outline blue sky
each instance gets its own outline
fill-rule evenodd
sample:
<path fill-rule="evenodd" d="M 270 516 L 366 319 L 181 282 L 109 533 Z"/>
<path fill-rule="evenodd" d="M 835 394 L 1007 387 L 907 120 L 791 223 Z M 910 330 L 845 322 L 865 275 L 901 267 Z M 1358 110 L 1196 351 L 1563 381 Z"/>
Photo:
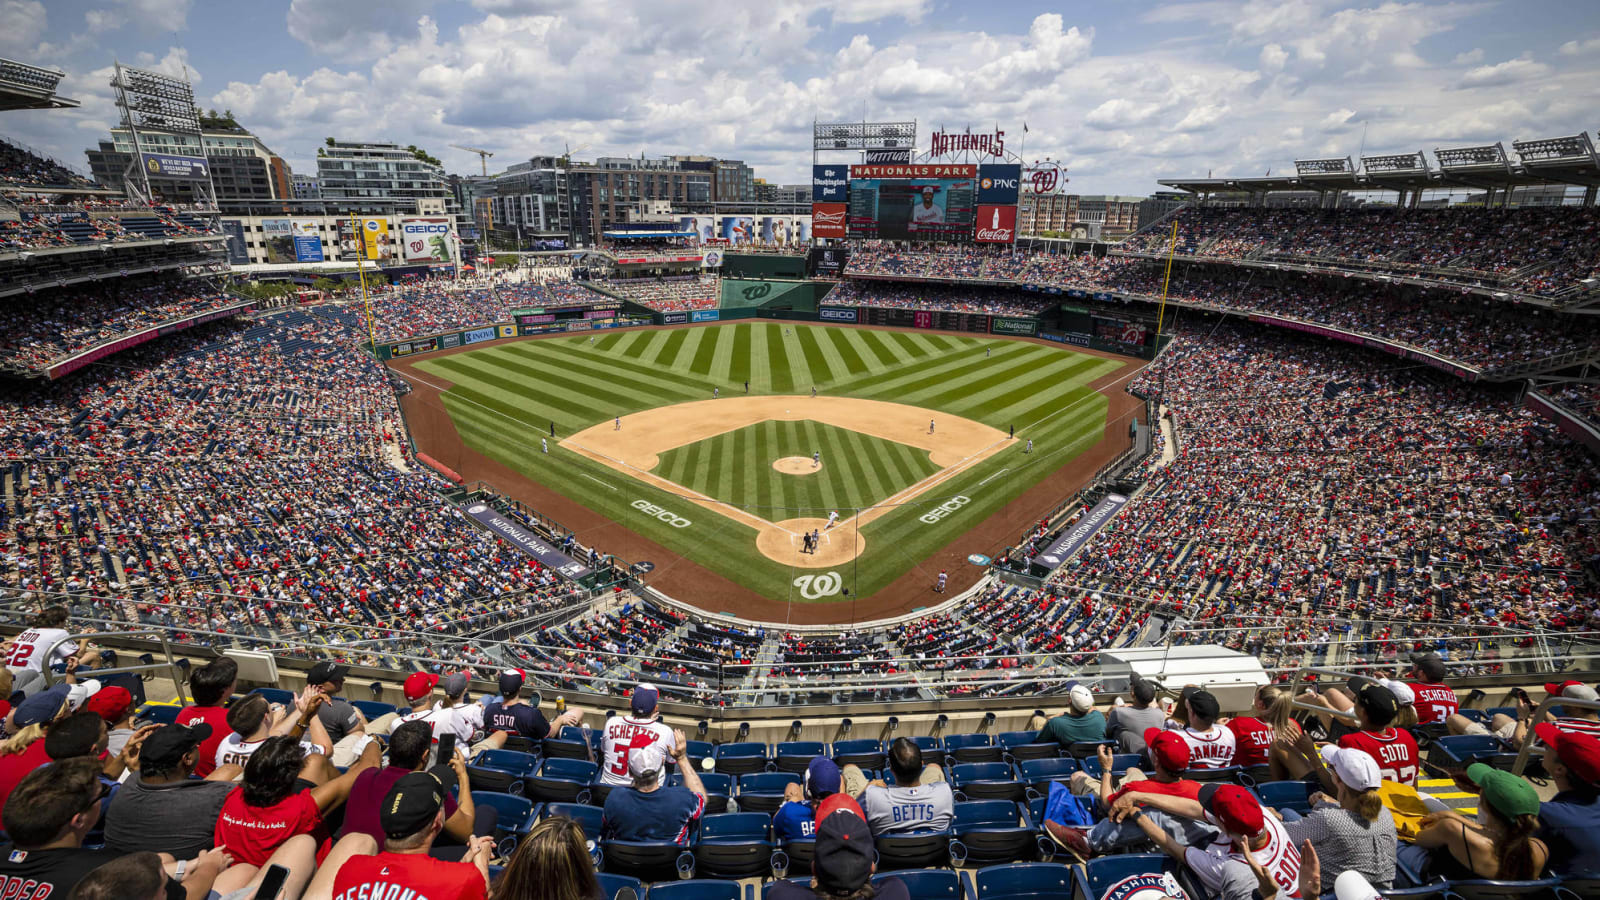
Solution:
<path fill-rule="evenodd" d="M 1600 3 L 1543 0 L 1413 3 L 1328 0 L 1131 0 L 1053 5 L 902 0 L 663 0 L 622 3 L 557 0 L 390 0 L 374 3 L 327 0 L 0 0 L 0 55 L 66 69 L 62 93 L 83 102 L 78 111 L 9 113 L 0 132 L 83 169 L 84 154 L 116 120 L 106 83 L 112 59 L 192 76 L 201 107 L 229 108 L 299 171 L 312 172 L 315 149 L 325 135 L 416 143 L 443 158 L 451 171 L 477 172 L 477 158 L 448 144 L 494 149 L 491 167 L 574 146 L 582 156 L 699 153 L 746 159 L 769 181 L 806 181 L 812 119 L 916 118 L 924 146 L 931 126 L 1003 128 L 1012 147 L 1028 122 L 1026 155 L 1065 161 L 1074 193 L 1145 194 L 1164 176 L 1284 172 L 1296 157 L 1355 155 L 1362 146 L 1371 154 L 1600 130 Z"/>

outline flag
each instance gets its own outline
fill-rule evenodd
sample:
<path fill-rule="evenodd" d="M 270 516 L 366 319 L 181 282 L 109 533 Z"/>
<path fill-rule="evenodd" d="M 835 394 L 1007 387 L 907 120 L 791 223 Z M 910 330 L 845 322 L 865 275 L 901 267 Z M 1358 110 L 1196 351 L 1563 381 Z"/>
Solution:
<path fill-rule="evenodd" d="M 1023 126 L 1023 130 L 1025 134 L 1029 132 L 1029 130 L 1027 124 L 1024 119 Z"/>

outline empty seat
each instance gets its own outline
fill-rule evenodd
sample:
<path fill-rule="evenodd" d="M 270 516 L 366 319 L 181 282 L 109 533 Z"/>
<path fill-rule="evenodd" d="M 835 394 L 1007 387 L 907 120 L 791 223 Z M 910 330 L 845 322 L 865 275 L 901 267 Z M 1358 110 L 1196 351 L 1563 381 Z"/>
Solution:
<path fill-rule="evenodd" d="M 544 759 L 536 772 L 525 777 L 525 796 L 540 802 L 587 802 L 590 795 L 589 786 L 598 768 L 595 764 L 582 760 L 562 758 Z"/>
<path fill-rule="evenodd" d="M 773 844 L 771 838 L 771 816 L 758 812 L 741 812 L 704 816 L 701 820 L 699 834 L 694 846 L 697 873 L 712 878 L 728 878 L 733 879 L 765 876 L 770 872 Z"/>
<path fill-rule="evenodd" d="M 586 837 L 590 840 L 599 840 L 603 818 L 603 807 L 587 804 L 552 802 L 543 805 L 541 818 L 552 818 L 562 816 L 572 819 L 582 828 Z"/>
<path fill-rule="evenodd" d="M 734 780 L 732 776 L 716 773 L 700 773 L 699 777 L 706 792 L 706 814 L 717 814 L 727 811 L 733 790 Z M 682 786 L 682 775 L 676 771 L 668 775 L 668 784 L 672 786 Z"/>
<path fill-rule="evenodd" d="M 475 790 L 480 790 L 518 795 L 524 795 L 526 789 L 524 781 L 525 774 L 506 770 L 468 765 L 466 769 L 470 787 Z"/>
<path fill-rule="evenodd" d="M 1005 732 L 998 735 L 996 742 L 1007 755 L 1015 762 L 1037 759 L 1054 758 L 1060 755 L 1060 744 L 1054 741 L 1042 742 L 1035 741 L 1038 733 L 1031 731 Z"/>
<path fill-rule="evenodd" d="M 791 741 L 775 744 L 772 765 L 777 771 L 796 772 L 805 772 L 812 759 L 825 754 L 825 745 L 819 741 Z"/>
<path fill-rule="evenodd" d="M 1024 799 L 1024 786 L 1017 778 L 1011 766 L 1002 762 L 982 762 L 978 763 L 962 763 L 951 766 L 947 774 L 959 800 L 1003 799 L 1015 802 Z"/>
<path fill-rule="evenodd" d="M 948 831 L 927 832 L 888 833 L 875 836 L 874 842 L 879 855 L 878 871 L 927 868 L 947 865 L 949 861 L 949 844 L 952 834 Z"/>
<path fill-rule="evenodd" d="M 765 771 L 767 762 L 766 744 L 757 742 L 742 742 L 718 745 L 714 750 L 715 770 L 720 773 L 739 776 Z"/>
<path fill-rule="evenodd" d="M 1481 879 L 1454 880 L 1449 883 L 1449 891 L 1465 900 L 1554 900 L 1557 896 L 1557 889 L 1561 884 L 1561 879 L 1552 877 L 1538 880 L 1512 881 Z"/>
<path fill-rule="evenodd" d="M 1139 768 L 1141 760 L 1140 754 L 1115 754 L 1112 760 L 1112 773 L 1114 777 L 1120 778 L 1130 769 Z M 1092 756 L 1079 761 L 1082 770 L 1092 778 L 1099 779 L 1102 773 L 1099 760 Z"/>
<path fill-rule="evenodd" d="M 687 881 L 655 883 L 651 885 L 645 896 L 646 900 L 743 900 L 744 892 L 739 882 L 704 879 L 696 879 Z"/>
<path fill-rule="evenodd" d="M 964 896 L 958 873 L 948 870 L 925 870 L 910 870 L 874 875 L 872 881 L 875 885 L 889 879 L 897 879 L 903 882 L 907 888 L 909 896 L 917 900 L 959 900 Z"/>
<path fill-rule="evenodd" d="M 957 866 L 977 866 L 1032 861 L 1042 858 L 1040 854 L 1053 854 L 1053 843 L 1044 838 L 1025 810 L 1015 803 L 1002 800 L 983 800 L 957 803 L 954 807 L 955 820 L 951 830 L 955 834 L 950 845 L 951 864 Z"/>
<path fill-rule="evenodd" d="M 833 742 L 831 750 L 833 759 L 841 768 L 847 765 L 855 765 L 863 769 L 876 770 L 884 768 L 885 758 L 881 742 L 871 739 L 852 739 Z"/>
<path fill-rule="evenodd" d="M 1003 757 L 1003 750 L 992 743 L 989 735 L 978 733 L 949 735 L 945 740 L 945 759 L 948 764 L 988 762 L 1000 762 Z"/>
<path fill-rule="evenodd" d="M 1299 779 L 1290 781 L 1266 782 L 1255 785 L 1254 790 L 1264 806 L 1280 810 L 1291 809 L 1303 815 L 1310 811 L 1310 795 L 1321 787 Z"/>
<path fill-rule="evenodd" d="M 760 772 L 740 776 L 737 781 L 740 810 L 763 813 L 769 816 L 774 813 L 783 802 L 784 790 L 788 784 L 801 784 L 801 776 L 791 772 Z"/>
<path fill-rule="evenodd" d="M 536 815 L 536 806 L 524 797 L 509 794 L 478 790 L 473 790 L 470 795 L 474 804 L 492 807 L 498 812 L 496 831 L 497 848 L 500 856 L 508 856 L 515 850 L 518 839 L 530 829 Z"/>
<path fill-rule="evenodd" d="M 1031 790 L 1041 794 L 1047 794 L 1050 782 L 1057 781 L 1067 783 L 1073 773 L 1080 770 L 1077 760 L 1067 757 L 1024 760 L 1018 761 L 1016 765 L 1019 780 Z"/>
<path fill-rule="evenodd" d="M 1021 863 L 986 867 L 977 872 L 975 879 L 977 897 L 983 900 L 1038 900 L 1042 898 L 1068 898 L 1073 879 L 1073 867 L 1052 863 Z M 1092 894 L 1095 899 L 1101 894 Z"/>
<path fill-rule="evenodd" d="M 639 879 L 611 873 L 598 873 L 597 877 L 600 883 L 604 900 L 640 900 L 644 894 L 644 888 L 642 883 Z"/>
<path fill-rule="evenodd" d="M 630 876 L 646 881 L 672 880 L 678 878 L 692 878 L 695 869 L 694 856 L 686 847 L 670 841 L 656 841 L 640 842 L 611 840 L 601 842 L 601 865 L 603 871 Z"/>

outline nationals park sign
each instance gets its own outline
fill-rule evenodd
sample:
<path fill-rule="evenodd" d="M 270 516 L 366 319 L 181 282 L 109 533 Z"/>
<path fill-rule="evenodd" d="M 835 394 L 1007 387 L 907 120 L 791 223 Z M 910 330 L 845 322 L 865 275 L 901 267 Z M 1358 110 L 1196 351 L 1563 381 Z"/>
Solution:
<path fill-rule="evenodd" d="M 519 524 L 503 516 L 489 504 L 475 503 L 465 508 L 464 512 L 475 521 L 498 537 L 510 543 L 545 566 L 574 581 L 593 573 L 591 568 L 576 561 Z"/>

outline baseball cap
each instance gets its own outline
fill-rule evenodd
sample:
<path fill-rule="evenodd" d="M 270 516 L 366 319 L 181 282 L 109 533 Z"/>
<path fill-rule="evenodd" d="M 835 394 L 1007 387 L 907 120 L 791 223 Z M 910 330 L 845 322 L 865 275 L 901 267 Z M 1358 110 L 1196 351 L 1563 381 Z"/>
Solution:
<path fill-rule="evenodd" d="M 1352 789 L 1358 791 L 1374 790 L 1381 786 L 1382 778 L 1375 759 L 1365 751 L 1353 748 L 1340 748 L 1334 745 L 1324 745 L 1321 749 L 1321 756 L 1325 763 L 1333 769 L 1339 780 Z"/>
<path fill-rule="evenodd" d="M 935 193 L 936 189 L 931 185 L 925 185 L 921 188 L 921 192 L 925 194 L 930 193 Z"/>
<path fill-rule="evenodd" d="M 1435 683 L 1442 682 L 1447 674 L 1447 669 L 1443 659 L 1436 653 L 1430 652 L 1411 656 L 1411 661 L 1414 666 L 1428 682 Z"/>
<path fill-rule="evenodd" d="M 1069 692 L 1069 701 L 1072 708 L 1078 712 L 1086 712 L 1092 709 L 1094 705 L 1094 698 L 1092 692 L 1086 687 L 1080 684 L 1072 687 Z"/>
<path fill-rule="evenodd" d="M 1358 871 L 1354 869 L 1345 869 L 1334 881 L 1334 894 L 1338 900 L 1383 900 L 1381 893 Z"/>
<path fill-rule="evenodd" d="M 1366 682 L 1356 691 L 1356 699 L 1368 712 L 1369 718 L 1375 727 L 1385 727 L 1394 719 L 1399 709 L 1399 703 L 1395 693 L 1378 683 Z"/>
<path fill-rule="evenodd" d="M 1186 695 L 1186 702 L 1191 716 L 1204 719 L 1213 720 L 1220 714 L 1220 703 L 1210 691 L 1196 690 Z"/>
<path fill-rule="evenodd" d="M 1594 701 L 1600 699 L 1600 695 L 1592 688 L 1579 681 L 1571 680 L 1559 683 L 1547 683 L 1544 688 L 1548 694 L 1568 699 Z"/>
<path fill-rule="evenodd" d="M 835 795 L 824 802 L 818 813 L 813 864 L 813 870 L 819 889 L 835 895 L 860 889 L 871 877 L 875 854 L 872 836 L 858 804 L 850 797 Z"/>
<path fill-rule="evenodd" d="M 101 682 L 94 679 L 86 679 L 69 686 L 68 701 L 75 712 L 81 709 L 88 699 L 101 690 Z"/>
<path fill-rule="evenodd" d="M 313 686 L 344 679 L 349 671 L 349 667 L 326 659 L 315 664 L 309 671 L 307 677 L 307 684 Z"/>
<path fill-rule="evenodd" d="M 1415 694 L 1410 686 L 1402 682 L 1395 681 L 1385 678 L 1379 678 L 1377 683 L 1391 691 L 1394 695 L 1399 706 L 1409 706 L 1415 704 Z"/>
<path fill-rule="evenodd" d="M 461 695 L 467 688 L 469 680 L 467 674 L 463 672 L 456 672 L 445 676 L 439 681 L 439 686 L 446 695 L 452 697 Z"/>
<path fill-rule="evenodd" d="M 807 793 L 814 798 L 820 798 L 838 793 L 841 786 L 841 770 L 834 760 L 819 756 L 811 759 L 804 777 L 804 786 Z"/>
<path fill-rule="evenodd" d="M 54 719 L 68 698 L 69 686 L 65 684 L 58 684 L 46 690 L 29 697 L 16 707 L 13 718 L 14 726 L 19 729 L 29 725 L 46 723 Z"/>
<path fill-rule="evenodd" d="M 1178 733 L 1153 727 L 1145 730 L 1144 737 L 1151 760 L 1170 772 L 1181 772 L 1188 768 L 1191 758 L 1191 751 L 1188 743 Z"/>
<path fill-rule="evenodd" d="M 526 680 L 526 673 L 519 669 L 508 669 L 501 672 L 498 678 L 498 686 L 501 696 L 508 696 L 513 695 L 520 691 Z"/>
<path fill-rule="evenodd" d="M 1574 732 L 1564 732 L 1555 723 L 1540 723 L 1534 727 L 1538 737 L 1576 777 L 1590 784 L 1600 783 L 1600 741 L 1591 735 Z"/>
<path fill-rule="evenodd" d="M 443 806 L 447 792 L 454 784 L 454 776 L 448 766 L 437 766 L 427 772 L 412 772 L 401 777 L 385 796 L 380 812 L 380 824 L 388 838 L 401 839 L 418 833 L 431 822 Z"/>
<path fill-rule="evenodd" d="M 213 730 L 209 724 L 202 721 L 188 726 L 176 724 L 164 725 L 151 732 L 145 740 L 140 751 L 141 760 L 160 770 L 169 771 L 176 768 L 182 756 L 212 736 Z"/>
<path fill-rule="evenodd" d="M 85 705 L 87 711 L 94 712 L 108 723 L 114 723 L 122 719 L 127 713 L 133 702 L 131 693 L 127 689 L 117 685 L 103 688 L 89 698 Z"/>
<path fill-rule="evenodd" d="M 1481 789 L 1481 798 L 1504 816 L 1510 818 L 1522 815 L 1538 815 L 1540 803 L 1536 789 L 1523 778 L 1482 763 L 1475 763 L 1467 767 L 1467 777 Z"/>
<path fill-rule="evenodd" d="M 1263 811 L 1255 797 L 1246 788 L 1229 784 L 1214 783 L 1204 785 L 1200 791 L 1199 798 L 1209 821 L 1231 835 L 1249 838 L 1259 834 L 1264 827 Z"/>
<path fill-rule="evenodd" d="M 404 696 L 410 701 L 415 701 L 427 697 L 439 683 L 440 679 L 437 674 L 418 672 L 407 677 L 403 687 Z"/>
<path fill-rule="evenodd" d="M 641 683 L 634 688 L 631 698 L 631 710 L 635 718 L 643 718 L 652 715 L 657 709 L 659 698 L 659 689 L 650 684 Z"/>
<path fill-rule="evenodd" d="M 633 736 L 628 755 L 628 768 L 630 776 L 637 777 L 657 772 L 664 768 L 666 762 L 667 750 L 653 733 L 641 732 Z"/>

